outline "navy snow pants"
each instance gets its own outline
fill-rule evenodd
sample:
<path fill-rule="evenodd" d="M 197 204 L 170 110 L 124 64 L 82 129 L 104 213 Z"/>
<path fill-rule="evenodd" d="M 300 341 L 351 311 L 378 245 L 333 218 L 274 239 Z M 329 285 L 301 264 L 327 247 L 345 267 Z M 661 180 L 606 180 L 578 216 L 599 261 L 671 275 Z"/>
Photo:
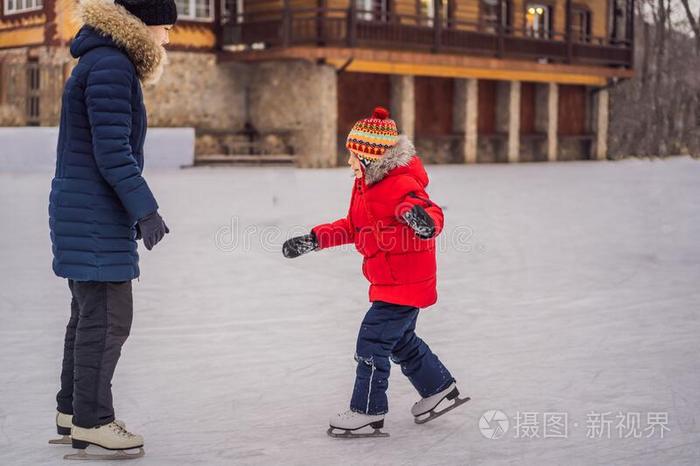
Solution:
<path fill-rule="evenodd" d="M 450 373 L 424 341 L 415 334 L 416 323 L 419 312 L 418 308 L 377 301 L 373 302 L 363 321 L 359 332 L 355 359 L 358 363 L 354 388 L 350 408 L 356 412 L 375 415 L 387 413 L 388 403 L 386 393 L 390 371 L 390 359 L 401 366 L 402 373 L 407 377 L 423 399 L 433 395 L 448 387 L 454 380 Z"/>

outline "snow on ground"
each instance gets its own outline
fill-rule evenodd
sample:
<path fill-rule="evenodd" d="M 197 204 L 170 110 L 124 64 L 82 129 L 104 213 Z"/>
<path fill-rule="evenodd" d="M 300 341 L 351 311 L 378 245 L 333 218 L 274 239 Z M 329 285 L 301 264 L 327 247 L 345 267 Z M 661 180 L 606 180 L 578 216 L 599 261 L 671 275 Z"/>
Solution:
<path fill-rule="evenodd" d="M 441 243 L 438 304 L 421 314 L 418 331 L 459 380 L 460 389 L 474 400 L 425 427 L 414 425 L 408 409 L 418 397 L 395 366 L 390 383 L 389 439 L 346 441 L 326 437 L 327 417 L 347 406 L 354 376 L 354 340 L 368 303 L 358 255 L 348 248 L 287 260 L 279 253 L 282 239 L 346 212 L 351 181 L 348 169 L 300 170 L 281 168 L 204 168 L 146 173 L 173 233 L 152 252 L 142 252 L 142 279 L 135 283 L 135 321 L 114 381 L 117 416 L 146 438 L 147 456 L 133 464 L 156 465 L 215 464 L 275 465 L 578 464 L 700 464 L 700 247 L 700 166 L 695 160 L 682 160 L 430 167 L 432 197 L 446 207 L 447 228 Z M 47 204 L 50 174 L 3 174 L 0 182 L 0 465 L 59 464 L 69 448 L 46 445 L 53 432 L 54 393 L 57 389 L 64 327 L 70 314 L 67 283 L 51 275 Z M 509 418 L 509 429 L 501 439 L 486 438 L 478 428 L 481 415 L 499 409 Z M 567 413 L 567 436 L 553 425 L 544 439 L 544 413 Z M 620 438 L 634 430 L 636 412 L 640 417 L 639 432 L 651 438 Z M 587 438 L 601 420 L 603 438 Z M 654 417 L 669 430 L 648 430 Z M 631 418 L 617 430 L 619 413 Z"/>

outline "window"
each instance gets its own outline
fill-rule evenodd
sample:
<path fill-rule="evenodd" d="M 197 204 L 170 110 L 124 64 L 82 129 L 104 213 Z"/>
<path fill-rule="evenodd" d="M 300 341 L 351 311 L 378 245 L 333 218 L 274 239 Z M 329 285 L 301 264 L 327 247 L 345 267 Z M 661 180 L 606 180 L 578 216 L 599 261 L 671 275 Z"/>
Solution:
<path fill-rule="evenodd" d="M 526 32 L 529 36 L 541 38 L 549 38 L 551 34 L 551 21 L 552 15 L 551 13 L 552 7 L 548 5 L 537 3 L 532 3 L 527 5 L 525 17 L 526 25 Z"/>
<path fill-rule="evenodd" d="M 590 42 L 591 36 L 590 28 L 591 24 L 591 13 L 585 8 L 576 6 L 572 8 L 571 30 L 572 36 L 572 40 L 578 42 Z"/>
<path fill-rule="evenodd" d="M 179 17 L 183 19 L 195 20 L 212 21 L 214 12 L 212 0 L 175 0 L 177 7 Z"/>
<path fill-rule="evenodd" d="M 35 58 L 30 58 L 27 64 L 26 73 L 27 85 L 26 108 L 26 112 L 27 124 L 31 126 L 37 126 L 40 122 L 40 95 L 41 89 L 39 61 Z"/>
<path fill-rule="evenodd" d="M 511 24 L 511 4 L 509 0 L 482 0 L 480 4 L 481 10 L 481 27 L 488 32 L 497 32 L 499 7 L 500 8 L 501 20 L 501 25 L 507 33 L 509 31 L 509 27 Z"/>
<path fill-rule="evenodd" d="M 613 43 L 617 43 L 619 41 L 623 41 L 627 39 L 627 34 L 629 9 L 627 7 L 625 0 L 612 0 L 610 3 L 610 17 L 609 22 L 611 25 L 611 29 L 610 33 Z"/>
<path fill-rule="evenodd" d="M 244 12 L 244 0 L 222 0 L 222 23 L 225 24 L 230 22 L 235 24 L 239 24 L 242 20 L 241 16 Z"/>
<path fill-rule="evenodd" d="M 418 15 L 422 18 L 428 18 L 424 20 L 422 19 L 422 23 L 428 26 L 432 26 L 435 15 L 434 3 L 433 0 L 419 0 L 418 5 Z"/>
<path fill-rule="evenodd" d="M 358 18 L 368 21 L 389 21 L 389 0 L 356 0 L 356 8 L 358 11 Z"/>
<path fill-rule="evenodd" d="M 25 12 L 35 10 L 39 10 L 43 8 L 43 0 L 4 0 L 4 14 L 7 15 Z"/>
<path fill-rule="evenodd" d="M 435 13 L 435 4 L 434 0 L 418 0 L 417 8 L 418 8 L 417 14 L 421 19 L 421 24 L 430 27 L 432 27 L 434 23 Z M 440 0 L 440 14 L 443 23 L 447 23 L 452 14 L 452 2 L 448 0 Z"/>

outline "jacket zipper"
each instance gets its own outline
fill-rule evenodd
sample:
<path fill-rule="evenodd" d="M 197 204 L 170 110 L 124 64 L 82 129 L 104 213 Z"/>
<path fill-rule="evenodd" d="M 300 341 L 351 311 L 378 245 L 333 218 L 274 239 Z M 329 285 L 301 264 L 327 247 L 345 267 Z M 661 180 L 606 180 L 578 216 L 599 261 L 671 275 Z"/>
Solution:
<path fill-rule="evenodd" d="M 358 184 L 358 191 L 362 196 L 361 201 L 370 224 L 369 228 L 371 229 L 377 243 L 378 251 L 378 255 L 384 256 L 383 257 L 386 267 L 393 282 L 398 284 L 398 282 L 388 260 L 388 253 L 380 248 L 382 244 L 379 231 L 378 224 L 367 205 L 366 200 L 364 195 L 365 191 L 361 188 L 361 184 Z M 364 268 L 366 257 L 363 261 L 363 274 L 364 272 Z"/>

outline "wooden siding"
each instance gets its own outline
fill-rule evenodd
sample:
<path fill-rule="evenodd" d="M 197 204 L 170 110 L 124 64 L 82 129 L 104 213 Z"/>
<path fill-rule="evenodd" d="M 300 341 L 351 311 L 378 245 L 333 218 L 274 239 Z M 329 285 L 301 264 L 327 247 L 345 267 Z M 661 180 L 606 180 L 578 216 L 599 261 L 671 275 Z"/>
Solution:
<path fill-rule="evenodd" d="M 451 134 L 453 126 L 452 115 L 454 80 L 449 78 L 425 77 L 415 77 L 415 133 L 419 136 L 438 136 Z"/>
<path fill-rule="evenodd" d="M 563 85 L 559 87 L 558 114 L 558 134 L 566 136 L 571 136 L 584 135 L 588 133 L 587 122 L 587 95 L 585 86 Z"/>
<path fill-rule="evenodd" d="M 43 9 L 14 15 L 9 15 L 0 17 L 0 49 L 33 45 L 41 45 L 45 40 L 45 31 L 47 18 Z M 0 8 L 4 5 L 4 1 L 0 3 Z"/>
<path fill-rule="evenodd" d="M 496 93 L 497 81 L 491 80 L 480 80 L 478 83 L 478 119 L 477 124 L 478 134 L 488 135 L 496 133 Z"/>
<path fill-rule="evenodd" d="M 338 108 L 338 122 L 337 126 L 339 134 L 346 135 L 357 120 L 370 116 L 374 107 L 380 105 L 390 109 L 390 76 L 381 74 L 357 73 L 339 73 L 337 84 Z"/>
<path fill-rule="evenodd" d="M 536 84 L 532 82 L 522 82 L 521 85 L 520 121 L 520 134 L 532 134 L 536 132 L 535 127 L 537 107 L 536 102 Z"/>

